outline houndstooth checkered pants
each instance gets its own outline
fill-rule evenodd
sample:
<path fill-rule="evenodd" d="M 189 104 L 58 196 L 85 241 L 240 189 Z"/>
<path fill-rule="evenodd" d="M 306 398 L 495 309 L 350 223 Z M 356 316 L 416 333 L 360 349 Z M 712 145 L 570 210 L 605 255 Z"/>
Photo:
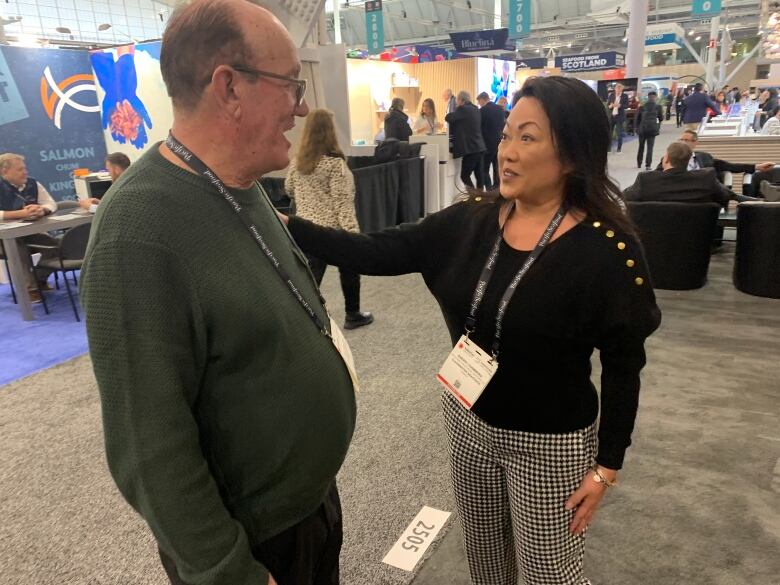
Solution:
<path fill-rule="evenodd" d="M 476 585 L 518 585 L 518 567 L 525 585 L 591 585 L 581 574 L 585 535 L 572 535 L 568 530 L 575 511 L 565 511 L 565 502 L 578 487 L 594 459 L 596 446 L 595 425 L 578 431 L 564 434 L 543 434 L 508 430 L 492 427 L 459 404 L 447 391 L 442 398 L 446 429 L 449 437 L 452 475 L 458 510 L 461 518 L 472 583 Z"/>

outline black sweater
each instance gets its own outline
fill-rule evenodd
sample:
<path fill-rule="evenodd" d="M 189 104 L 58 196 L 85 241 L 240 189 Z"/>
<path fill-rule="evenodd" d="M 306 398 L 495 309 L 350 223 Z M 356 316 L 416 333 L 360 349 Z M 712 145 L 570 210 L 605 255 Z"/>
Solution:
<path fill-rule="evenodd" d="M 568 433 L 588 426 L 596 420 L 599 408 L 598 396 L 590 379 L 592 350 L 599 348 L 602 366 L 598 464 L 619 470 L 630 441 L 637 409 L 641 370 L 645 363 L 644 340 L 660 325 L 660 315 L 638 242 L 589 218 L 550 243 L 517 289 L 505 315 L 497 373 L 473 408 L 473 412 L 495 427 L 541 433 Z M 419 272 L 440 306 L 453 343 L 460 337 L 478 278 L 498 233 L 498 205 L 491 203 L 458 203 L 415 224 L 407 224 L 371 234 L 355 234 L 321 227 L 292 216 L 288 227 L 301 248 L 334 265 L 344 266 L 363 274 L 390 275 Z M 477 315 L 477 326 L 472 338 L 483 348 L 490 348 L 495 334 L 495 317 L 499 299 L 529 253 L 515 250 L 504 242 L 491 280 Z"/>

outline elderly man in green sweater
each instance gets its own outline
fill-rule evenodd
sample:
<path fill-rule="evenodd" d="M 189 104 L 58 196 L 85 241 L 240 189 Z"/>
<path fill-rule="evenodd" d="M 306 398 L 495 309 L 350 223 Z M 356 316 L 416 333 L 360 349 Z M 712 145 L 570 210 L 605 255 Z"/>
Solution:
<path fill-rule="evenodd" d="M 161 69 L 174 109 L 174 125 L 167 143 L 155 145 L 116 182 L 97 211 L 83 272 L 82 289 L 92 360 L 101 395 L 108 465 L 121 493 L 147 523 L 159 545 L 161 559 L 171 583 L 193 585 L 329 585 L 338 583 L 338 559 L 341 543 L 341 512 L 334 479 L 345 457 L 355 424 L 353 368 L 328 315 L 304 256 L 290 238 L 256 180 L 269 171 L 287 167 L 289 143 L 284 136 L 308 110 L 296 47 L 282 24 L 267 11 L 245 0 L 196 0 L 178 10 L 169 21 L 162 44 Z"/>

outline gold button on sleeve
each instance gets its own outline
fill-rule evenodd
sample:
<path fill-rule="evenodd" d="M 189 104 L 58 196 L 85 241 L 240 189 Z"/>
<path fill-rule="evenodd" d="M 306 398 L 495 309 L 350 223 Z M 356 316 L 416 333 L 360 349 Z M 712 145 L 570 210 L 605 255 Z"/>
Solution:
<path fill-rule="evenodd" d="M 630 268 L 635 266 L 635 261 L 632 259 L 630 259 L 626 261 L 626 265 Z"/>
<path fill-rule="evenodd" d="M 597 221 L 596 220 L 593 224 L 593 227 L 597 228 L 601 226 L 601 222 Z"/>
<path fill-rule="evenodd" d="M 626 244 L 624 242 L 620 242 L 617 244 L 617 248 L 620 250 L 624 250 L 626 248 Z"/>
<path fill-rule="evenodd" d="M 609 230 L 606 232 L 606 236 L 609 238 L 610 238 L 614 237 L 615 233 L 613 232 L 615 231 Z"/>
<path fill-rule="evenodd" d="M 641 285 L 644 283 L 644 279 L 641 277 L 637 277 L 635 280 L 636 285 Z"/>

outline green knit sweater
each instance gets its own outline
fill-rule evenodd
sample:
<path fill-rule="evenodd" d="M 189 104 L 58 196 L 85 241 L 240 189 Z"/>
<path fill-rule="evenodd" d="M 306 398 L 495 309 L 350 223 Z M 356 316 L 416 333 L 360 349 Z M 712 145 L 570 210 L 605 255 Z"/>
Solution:
<path fill-rule="evenodd" d="M 104 198 L 93 224 L 81 285 L 91 355 L 101 397 L 108 466 L 123 496 L 147 521 L 161 548 L 175 560 L 182 578 L 190 585 L 265 585 L 268 571 L 253 558 L 250 548 L 302 520 L 318 508 L 343 461 L 355 426 L 355 400 L 348 371 L 331 341 L 320 333 L 233 211 L 206 180 L 166 161 L 155 146 L 128 170 Z M 301 292 L 326 323 L 327 318 L 304 257 L 291 240 L 259 188 L 231 191 L 246 209 Z"/>

